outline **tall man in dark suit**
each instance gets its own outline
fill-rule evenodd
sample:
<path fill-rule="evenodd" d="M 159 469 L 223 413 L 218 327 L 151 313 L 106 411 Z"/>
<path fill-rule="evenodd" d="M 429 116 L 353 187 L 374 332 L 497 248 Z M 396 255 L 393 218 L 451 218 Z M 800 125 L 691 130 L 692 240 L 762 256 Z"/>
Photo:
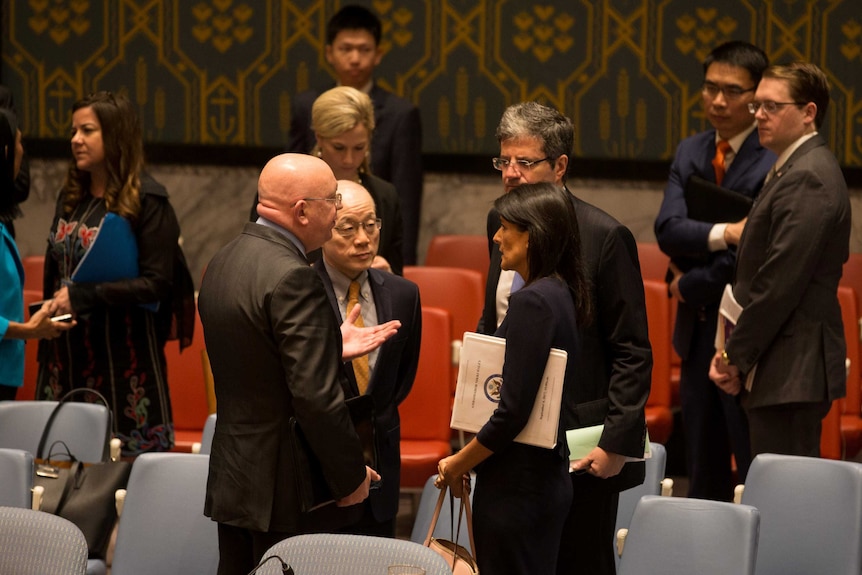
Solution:
<path fill-rule="evenodd" d="M 319 277 L 307 262 L 304 254 L 329 240 L 340 203 L 335 177 L 324 161 L 307 155 L 285 154 L 270 160 L 259 177 L 260 215 L 257 223 L 247 223 L 241 235 L 219 251 L 209 264 L 200 291 L 199 306 L 214 377 L 218 408 L 218 422 L 213 440 L 204 513 L 218 522 L 220 558 L 219 575 L 248 573 L 272 544 L 289 536 L 312 530 L 330 530 L 340 527 L 345 519 L 334 505 L 305 515 L 300 510 L 296 472 L 292 463 L 289 420 L 295 416 L 320 464 L 329 489 L 339 508 L 358 504 L 368 496 L 370 481 L 381 477 L 364 465 L 360 443 L 347 410 L 342 389 L 347 387 L 340 362 L 372 350 L 396 332 L 399 322 L 361 328 L 354 326 L 359 308 L 343 323 L 341 336 Z"/>
<path fill-rule="evenodd" d="M 421 155 L 422 136 L 419 111 L 416 106 L 384 89 L 374 82 L 373 74 L 383 55 L 380 46 L 382 25 L 379 19 L 365 7 L 354 5 L 345 5 L 331 18 L 327 25 L 325 55 L 327 62 L 333 67 L 338 85 L 350 86 L 368 94 L 373 102 L 375 126 L 371 147 L 371 171 L 377 176 L 393 184 L 399 194 L 404 228 L 403 265 L 415 265 L 421 208 L 423 177 Z M 311 112 L 313 103 L 323 90 L 311 90 L 297 95 L 292 104 L 290 133 L 287 148 L 289 152 L 309 153 L 316 143 L 311 127 Z"/>
<path fill-rule="evenodd" d="M 682 360 L 680 389 L 690 497 L 731 501 L 734 483 L 731 466 L 731 449 L 736 461 L 739 482 L 744 482 L 751 459 L 747 420 L 737 399 L 719 390 L 708 377 L 709 366 L 715 351 L 714 344 L 719 302 L 725 285 L 730 282 L 736 259 L 735 245 L 728 246 L 727 238 L 740 232 L 742 224 L 725 222 L 715 223 L 693 219 L 689 215 L 684 192 L 694 176 L 754 199 L 774 161 L 776 155 L 760 145 L 753 118 L 747 107 L 769 61 L 762 50 L 746 42 L 734 41 L 715 47 L 704 61 L 703 103 L 705 115 L 714 128 L 684 139 L 678 147 L 660 211 L 655 222 L 655 233 L 662 250 L 671 257 L 672 280 L 668 289 L 679 301 L 673 343 Z"/>
<path fill-rule="evenodd" d="M 578 573 L 613 574 L 615 570 L 613 543 L 619 491 L 644 482 L 644 463 L 625 463 L 625 458 L 643 456 L 645 424 L 644 407 L 649 394 L 652 358 L 647 329 L 644 294 L 634 238 L 629 230 L 603 211 L 571 195 L 578 219 L 594 320 L 590 325 L 581 326 L 582 350 L 576 359 L 580 383 L 563 406 L 561 415 L 568 429 L 603 424 L 604 430 L 598 446 L 585 458 L 573 464 L 578 473 L 571 473 L 574 496 L 564 530 L 557 570 L 558 574 Z M 534 102 L 524 102 L 507 108 L 497 129 L 501 152 L 494 165 L 502 174 L 505 192 L 523 183 L 552 182 L 563 187 L 574 140 L 574 130 L 571 120 L 553 109 Z M 501 222 L 493 209 L 489 214 L 487 227 L 491 260 L 480 332 L 493 334 L 505 316 L 509 294 L 519 286 L 514 272 L 501 271 L 501 254 L 491 241 Z"/>
<path fill-rule="evenodd" d="M 770 67 L 765 71 L 749 109 L 754 113 L 761 143 L 779 156 L 749 216 L 740 241 L 733 296 L 743 308 L 724 350 L 717 350 L 709 375 L 727 393 L 742 393 L 742 403 L 749 417 L 752 455 L 767 452 L 818 457 L 822 419 L 827 413 L 833 400 L 845 396 L 845 366 L 846 348 L 837 291 L 843 263 L 848 259 L 851 215 L 847 188 L 839 164 L 817 132 L 825 116 L 829 100 L 829 85 L 823 72 L 813 64 L 799 63 Z"/>
<path fill-rule="evenodd" d="M 374 400 L 376 434 L 378 446 L 378 471 L 384 479 L 379 489 L 373 490 L 364 505 L 364 514 L 359 522 L 346 528 L 347 532 L 390 537 L 395 537 L 395 518 L 398 510 L 400 485 L 400 423 L 398 406 L 407 396 L 412 387 L 418 364 L 421 338 L 421 309 L 418 286 L 404 278 L 371 268 L 380 240 L 380 221 L 377 217 L 374 200 L 366 189 L 352 181 L 340 180 L 337 185 L 343 199 L 332 237 L 323 247 L 321 260 L 315 263 L 315 268 L 323 281 L 332 308 L 339 323 L 348 315 L 354 303 L 360 303 L 363 326 L 379 325 L 391 320 L 399 320 L 401 324 L 398 335 L 387 341 L 378 349 L 345 365 L 352 395 L 370 394 Z"/>

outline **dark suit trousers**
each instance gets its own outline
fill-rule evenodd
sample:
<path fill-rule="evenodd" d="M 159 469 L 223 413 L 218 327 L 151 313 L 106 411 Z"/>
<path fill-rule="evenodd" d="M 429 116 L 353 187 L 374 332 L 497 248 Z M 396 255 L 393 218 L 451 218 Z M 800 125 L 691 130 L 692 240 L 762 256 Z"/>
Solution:
<path fill-rule="evenodd" d="M 556 575 L 580 575 L 584 574 L 603 575 L 614 575 L 616 567 L 614 554 L 615 528 L 619 497 L 619 493 L 601 489 L 579 490 L 583 478 L 570 474 L 573 485 L 573 501 L 564 526 L 556 570 Z"/>
<path fill-rule="evenodd" d="M 820 441 L 822 421 L 832 405 L 828 401 L 813 403 L 795 403 L 761 407 L 747 410 L 750 425 L 752 454 L 771 453 L 816 457 L 820 457 Z"/>
<path fill-rule="evenodd" d="M 571 485 L 568 475 L 568 463 L 550 450 L 540 450 L 515 443 L 493 455 L 478 467 L 473 505 L 475 553 L 480 573 L 498 575 L 553 574 L 561 541 L 562 527 L 571 502 Z M 534 451 L 525 457 L 525 450 Z"/>
<path fill-rule="evenodd" d="M 726 501 L 732 501 L 734 484 L 744 482 L 751 460 L 751 453 L 747 419 L 738 399 L 721 391 L 708 377 L 709 366 L 714 354 L 714 343 L 717 311 L 708 310 L 709 321 L 698 321 L 694 329 L 688 358 L 682 362 L 681 371 L 680 393 L 686 449 L 687 470 L 689 477 L 688 497 Z M 737 461 L 738 479 L 734 481 L 731 466 L 731 449 Z"/>
<path fill-rule="evenodd" d="M 279 532 L 258 532 L 225 524 L 219 522 L 218 527 L 219 553 L 220 557 L 217 575 L 247 575 L 259 562 L 270 547 L 276 543 L 296 534 Z M 288 558 L 283 557 L 284 561 L 289 562 Z"/>

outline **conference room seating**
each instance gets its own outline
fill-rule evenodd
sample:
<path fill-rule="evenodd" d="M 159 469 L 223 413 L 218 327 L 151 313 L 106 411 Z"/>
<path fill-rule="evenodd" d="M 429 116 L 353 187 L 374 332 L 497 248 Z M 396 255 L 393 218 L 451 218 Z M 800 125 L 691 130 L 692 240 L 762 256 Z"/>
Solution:
<path fill-rule="evenodd" d="M 26 508 L 16 507 L 0 507 L 0 573 L 13 575 L 82 575 L 87 572 L 88 547 L 84 534 L 71 522 L 58 516 Z"/>
<path fill-rule="evenodd" d="M 445 309 L 422 305 L 422 339 L 417 373 L 410 393 L 399 407 L 401 426 L 401 470 L 400 485 L 402 491 L 417 493 L 422 489 L 428 476 L 436 473 L 439 460 L 451 454 L 450 438 L 451 400 L 448 383 L 449 373 L 449 360 L 450 316 Z"/>
<path fill-rule="evenodd" d="M 175 444 L 174 451 L 190 452 L 193 444 L 201 442 L 204 422 L 211 411 L 207 396 L 206 374 L 209 367 L 206 363 L 203 330 L 199 314 L 196 313 L 194 333 L 191 345 L 180 352 L 178 341 L 168 341 L 165 347 L 165 354 L 167 365 L 167 376 L 174 423 Z"/>
<path fill-rule="evenodd" d="M 41 295 L 43 291 L 44 263 L 45 260 L 43 255 L 37 256 L 28 256 L 21 259 L 24 272 L 24 289 L 38 291 Z"/>
<path fill-rule="evenodd" d="M 651 457 L 645 460 L 645 474 L 644 483 L 620 492 L 614 534 L 618 533 L 622 529 L 628 529 L 636 506 L 642 497 L 648 495 L 657 495 L 672 496 L 673 480 L 665 477 L 665 473 L 667 458 L 667 453 L 664 445 L 650 441 L 650 449 Z M 610 543 L 616 549 L 616 535 Z M 618 568 L 619 566 L 619 554 L 615 554 Z"/>
<path fill-rule="evenodd" d="M 847 352 L 848 367 L 846 389 L 846 397 L 840 401 L 841 412 L 840 417 L 840 427 L 844 450 L 844 458 L 854 458 L 862 448 L 862 385 L 862 372 L 860 370 L 860 333 L 858 304 L 855 289 L 845 286 L 838 286 L 838 297 L 841 308 Z"/>
<path fill-rule="evenodd" d="M 618 575 L 754 575 L 758 551 L 758 529 L 761 520 L 759 510 L 751 506 L 691 498 L 648 496 L 641 497 L 634 511 L 629 529 L 625 534 Z M 815 569 L 804 573 L 826 573 L 831 571 Z"/>
<path fill-rule="evenodd" d="M 15 507 L 32 508 L 32 492 L 34 477 L 34 457 L 32 453 L 18 449 L 0 448 L 0 507 Z"/>
<path fill-rule="evenodd" d="M 443 558 L 430 549 L 418 543 L 390 538 L 343 534 L 321 534 L 296 535 L 274 545 L 264 555 L 256 575 L 275 575 L 289 572 L 282 567 L 282 562 L 289 566 L 296 575 L 385 575 L 391 565 L 412 565 L 424 569 L 425 575 L 451 575 L 452 570 Z"/>
<path fill-rule="evenodd" d="M 451 348 L 449 363 L 450 374 L 448 378 L 451 396 L 454 397 L 455 386 L 457 379 L 460 346 L 464 332 L 475 332 L 484 306 L 484 283 L 479 271 L 450 267 L 404 266 L 404 277 L 418 285 L 422 305 L 437 307 L 447 310 L 451 316 L 450 338 Z"/>
<path fill-rule="evenodd" d="M 664 281 L 645 279 L 644 284 L 647 317 L 650 343 L 652 348 L 653 364 L 650 394 L 645 409 L 647 425 L 651 440 L 666 445 L 673 429 L 673 418 L 671 402 L 670 374 L 671 348 L 670 300 L 667 296 L 667 289 Z"/>
<path fill-rule="evenodd" d="M 219 561 L 217 524 L 203 514 L 209 460 L 209 456 L 178 453 L 144 453 L 135 460 L 126 490 L 120 490 L 118 498 L 122 503 L 115 550 L 111 570 L 112 575 L 137 575 L 143 573 L 157 573 L 161 575 L 177 575 L 189 573 L 215 573 Z"/>
<path fill-rule="evenodd" d="M 771 454 L 759 454 L 753 460 L 743 487 L 741 502 L 759 509 L 761 520 L 756 575 L 807 575 L 812 574 L 859 575 L 862 564 L 862 464 L 817 458 Z"/>
<path fill-rule="evenodd" d="M 482 235 L 434 235 L 431 240 L 428 247 L 424 264 L 426 266 L 463 268 L 478 271 L 482 276 L 482 286 L 486 283 L 490 264 L 489 247 L 487 237 Z"/>

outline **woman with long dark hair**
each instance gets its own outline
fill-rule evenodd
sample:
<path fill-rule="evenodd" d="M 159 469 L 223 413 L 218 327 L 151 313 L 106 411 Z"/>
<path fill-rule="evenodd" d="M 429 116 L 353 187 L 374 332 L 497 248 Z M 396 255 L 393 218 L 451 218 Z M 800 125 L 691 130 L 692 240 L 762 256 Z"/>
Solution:
<path fill-rule="evenodd" d="M 508 312 L 495 335 L 507 339 L 499 406 L 473 440 L 463 450 L 439 462 L 438 488 L 447 483 L 458 495 L 461 477 L 475 467 L 477 478 L 474 500 L 474 534 L 480 573 L 554 573 L 562 531 L 573 495 L 562 418 L 555 448 L 545 449 L 515 442 L 532 411 L 551 348 L 564 349 L 568 355 L 563 394 L 577 385 L 573 359 L 579 348 L 578 326 L 590 320 L 589 299 L 583 270 L 577 219 L 568 192 L 550 183 L 521 185 L 494 201 L 502 223 L 494 238 L 502 254 L 501 268 L 515 271 L 524 279 L 524 287 L 511 295 Z"/>

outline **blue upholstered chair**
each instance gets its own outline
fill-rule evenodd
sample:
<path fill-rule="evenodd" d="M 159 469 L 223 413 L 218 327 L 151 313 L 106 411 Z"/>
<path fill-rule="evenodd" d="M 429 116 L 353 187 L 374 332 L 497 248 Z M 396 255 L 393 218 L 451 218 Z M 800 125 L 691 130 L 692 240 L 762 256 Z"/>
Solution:
<path fill-rule="evenodd" d="M 263 561 L 274 555 L 290 565 L 297 575 L 385 575 L 391 565 L 411 565 L 423 568 L 426 575 L 451 575 L 451 569 L 443 558 L 423 545 L 409 541 L 378 537 L 342 534 L 312 534 L 292 537 L 276 544 L 265 553 Z M 278 560 L 270 560 L 257 571 L 258 575 L 279 575 L 284 572 Z"/>
<path fill-rule="evenodd" d="M 25 508 L 11 507 L 0 507 L 0 569 L 0 573 L 20 575 L 85 575 L 87 567 L 88 546 L 83 533 L 72 523 L 58 516 Z"/>
<path fill-rule="evenodd" d="M 636 506 L 626 538 L 617 575 L 753 575 L 758 544 L 759 512 L 754 507 L 714 501 L 648 495 L 641 498 Z M 809 573 L 825 573 L 829 571 L 813 571 Z"/>
<path fill-rule="evenodd" d="M 178 453 L 148 453 L 141 455 L 135 460 L 122 507 L 112 568 L 112 575 L 155 573 L 162 575 L 193 573 L 216 573 L 219 558 L 217 524 L 203 515 L 203 510 L 209 461 L 209 456 Z"/>
<path fill-rule="evenodd" d="M 34 459 L 32 454 L 26 451 L 15 449 L 0 448 L 0 487 L 0 506 L 31 508 L 32 502 L 32 491 L 34 472 Z"/>

